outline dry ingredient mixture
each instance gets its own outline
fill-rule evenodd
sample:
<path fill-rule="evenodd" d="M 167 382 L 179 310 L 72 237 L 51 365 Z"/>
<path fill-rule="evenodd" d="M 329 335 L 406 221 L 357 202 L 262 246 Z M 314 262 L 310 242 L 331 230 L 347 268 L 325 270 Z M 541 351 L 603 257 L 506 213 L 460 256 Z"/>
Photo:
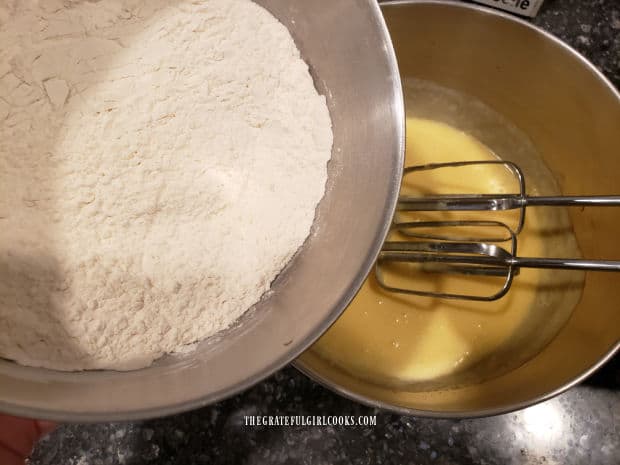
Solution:
<path fill-rule="evenodd" d="M 23 364 L 66 370 L 107 368 L 132 369 L 149 365 L 154 359 L 224 329 L 257 302 L 309 234 L 317 204 L 323 196 L 332 144 L 331 122 L 324 97 L 318 95 L 306 65 L 286 28 L 265 10 L 248 0 L 105 0 L 3 0 L 0 7 L 0 355 Z"/>

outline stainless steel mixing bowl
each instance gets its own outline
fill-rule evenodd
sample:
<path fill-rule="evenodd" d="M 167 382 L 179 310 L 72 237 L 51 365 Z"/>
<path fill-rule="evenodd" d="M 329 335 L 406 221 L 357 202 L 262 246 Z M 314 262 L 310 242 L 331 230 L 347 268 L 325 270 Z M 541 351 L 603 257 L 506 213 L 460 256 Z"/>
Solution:
<path fill-rule="evenodd" d="M 318 209 L 313 232 L 299 253 L 272 286 L 272 290 L 237 326 L 217 338 L 205 341 L 191 355 L 166 357 L 147 369 L 124 373 L 112 371 L 69 373 L 22 367 L 7 361 L 0 361 L 0 410 L 15 415 L 71 421 L 122 420 L 160 416 L 205 405 L 233 394 L 259 381 L 287 363 L 309 346 L 335 319 L 347 305 L 365 278 L 383 242 L 395 205 L 402 170 L 404 137 L 403 101 L 398 71 L 390 39 L 378 6 L 374 0 L 257 0 L 289 28 L 312 72 L 317 87 L 327 98 L 333 122 L 335 141 L 326 194 Z"/>
<path fill-rule="evenodd" d="M 474 97 L 503 115 L 528 136 L 553 174 L 564 193 L 601 194 L 618 193 L 620 166 L 620 95 L 609 82 L 584 58 L 554 37 L 514 17 L 481 7 L 446 1 L 394 1 L 381 4 L 395 47 L 402 78 L 423 79 Z M 455 386 L 451 389 L 417 391 L 370 384 L 353 377 L 322 359 L 312 350 L 305 353 L 296 363 L 305 373 L 342 394 L 365 403 L 405 413 L 428 416 L 463 417 L 495 414 L 523 407 L 560 393 L 583 379 L 620 349 L 620 279 L 616 273 L 588 273 L 581 299 L 568 322 L 550 344 L 529 362 L 501 376 L 464 387 Z M 570 211 L 577 240 L 584 257 L 620 259 L 620 218 L 616 210 L 592 209 Z"/>

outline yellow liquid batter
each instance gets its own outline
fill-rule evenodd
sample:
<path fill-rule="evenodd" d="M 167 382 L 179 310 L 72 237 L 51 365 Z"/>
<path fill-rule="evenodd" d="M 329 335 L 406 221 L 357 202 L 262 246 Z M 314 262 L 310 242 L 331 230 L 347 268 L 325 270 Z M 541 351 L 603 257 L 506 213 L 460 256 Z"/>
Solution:
<path fill-rule="evenodd" d="M 351 374 L 380 384 L 415 385 L 468 383 L 518 366 L 536 353 L 552 338 L 567 319 L 580 296 L 583 274 L 570 272 L 564 274 L 546 270 L 522 269 L 506 298 L 493 302 L 453 301 L 385 292 L 377 283 L 372 273 L 339 321 L 312 347 L 318 354 Z M 466 160 L 497 160 L 492 151 L 472 137 L 443 123 L 417 118 L 407 118 L 407 165 Z M 516 180 L 504 166 L 483 165 L 466 169 L 445 169 L 410 175 L 404 179 L 401 194 L 482 193 L 516 192 Z M 529 209 L 526 227 L 519 237 L 519 256 L 579 255 L 569 225 L 565 224 L 567 234 L 554 238 L 551 247 L 543 232 L 568 221 L 560 212 L 552 212 L 542 209 Z M 426 273 L 413 284 L 411 275 L 399 274 L 399 269 L 395 267 L 386 273 L 400 285 L 414 285 L 418 289 L 488 295 L 498 288 L 497 279 L 474 278 L 451 274 Z M 434 219 L 464 218 L 499 219 L 514 225 L 515 213 L 483 214 L 434 213 Z M 431 218 L 431 213 L 418 213 L 416 218 Z M 390 240 L 404 240 L 398 233 L 392 233 Z M 536 194 L 534 185 L 528 188 L 530 194 Z"/>

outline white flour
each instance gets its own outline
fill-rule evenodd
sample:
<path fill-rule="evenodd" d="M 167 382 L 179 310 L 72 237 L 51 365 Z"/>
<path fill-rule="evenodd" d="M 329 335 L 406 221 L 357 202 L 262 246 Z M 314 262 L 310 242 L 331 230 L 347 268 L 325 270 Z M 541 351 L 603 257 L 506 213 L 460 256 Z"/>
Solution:
<path fill-rule="evenodd" d="M 332 143 L 331 123 L 324 98 L 317 94 L 308 70 L 286 28 L 263 9 L 248 0 L 90 0 L 5 0 L 0 3 L 0 355 L 24 364 L 67 370 L 103 368 L 129 369 L 148 365 L 158 357 L 228 327 L 260 297 L 308 236 L 316 207 L 323 194 Z"/>

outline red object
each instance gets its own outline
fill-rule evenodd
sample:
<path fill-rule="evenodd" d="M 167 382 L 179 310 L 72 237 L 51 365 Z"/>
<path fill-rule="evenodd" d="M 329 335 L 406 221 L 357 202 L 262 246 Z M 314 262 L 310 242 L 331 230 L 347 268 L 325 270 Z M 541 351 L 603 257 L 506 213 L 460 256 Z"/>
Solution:
<path fill-rule="evenodd" d="M 24 465 L 26 459 L 30 454 L 35 443 L 44 435 L 53 430 L 56 426 L 54 423 L 42 421 L 18 418 L 0 414 L 0 464 L 5 465 Z"/>

